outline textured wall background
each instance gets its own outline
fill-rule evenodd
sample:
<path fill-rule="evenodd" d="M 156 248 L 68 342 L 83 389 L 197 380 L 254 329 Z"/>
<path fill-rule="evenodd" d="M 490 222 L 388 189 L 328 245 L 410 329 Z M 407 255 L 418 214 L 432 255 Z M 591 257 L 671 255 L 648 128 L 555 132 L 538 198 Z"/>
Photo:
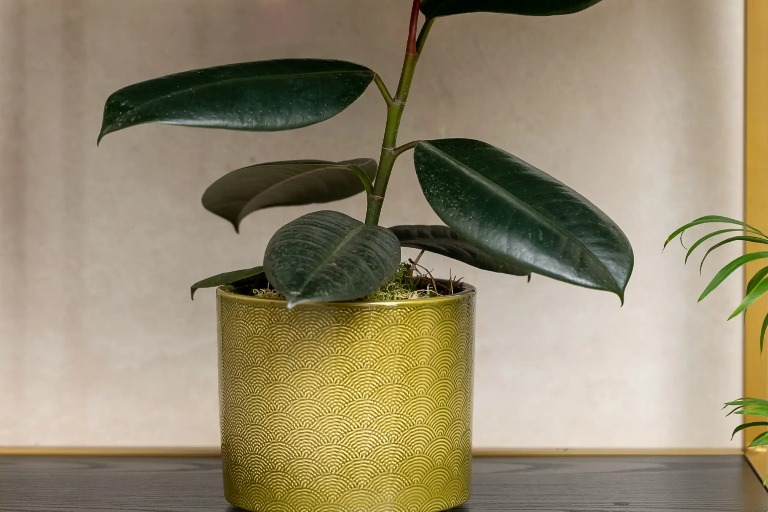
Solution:
<path fill-rule="evenodd" d="M 266 240 L 283 223 L 310 208 L 274 209 L 247 218 L 238 237 L 225 222 L 204 211 L 198 200 L 205 187 L 225 172 L 251 163 L 294 158 L 339 159 L 377 155 L 385 112 L 375 88 L 333 121 L 292 132 L 257 134 L 146 126 L 110 136 L 96 149 L 102 104 L 111 91 L 133 82 L 173 72 L 231 62 L 299 56 L 347 59 L 369 65 L 392 84 L 399 73 L 410 2 L 362 0 L 131 0 L 0 0 L 0 445 L 132 445 L 215 446 L 218 441 L 214 300 L 211 292 L 190 303 L 187 286 L 202 276 L 260 263 Z M 535 276 L 532 282 L 487 273 L 433 256 L 425 261 L 439 273 L 463 276 L 480 289 L 475 404 L 475 444 L 479 447 L 737 447 L 719 405 L 741 394 L 740 324 L 724 321 L 740 290 L 738 279 L 698 306 L 694 299 L 706 283 L 691 267 L 684 270 L 679 246 L 661 255 L 661 242 L 673 228 L 703 213 L 741 216 L 743 7 L 740 0 L 608 0 L 576 16 L 542 19 L 481 14 L 443 19 L 435 26 L 419 69 L 399 140 L 460 136 L 487 140 L 546 170 L 590 198 L 624 228 L 636 251 L 636 266 L 623 309 L 612 295 L 576 288 Z M 383 216 L 384 224 L 435 222 L 405 156 L 399 161 Z M 364 200 L 355 197 L 338 205 L 346 213 L 363 216 Z"/>

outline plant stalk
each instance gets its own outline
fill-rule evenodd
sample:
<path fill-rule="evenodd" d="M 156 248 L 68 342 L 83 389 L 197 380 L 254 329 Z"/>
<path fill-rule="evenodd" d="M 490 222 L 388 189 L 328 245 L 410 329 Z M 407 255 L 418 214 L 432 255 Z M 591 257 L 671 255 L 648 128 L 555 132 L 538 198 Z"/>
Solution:
<path fill-rule="evenodd" d="M 378 169 L 372 192 L 368 194 L 368 201 L 365 224 L 370 225 L 378 225 L 383 204 L 391 172 L 397 157 L 400 153 L 397 149 L 397 136 L 404 109 L 406 104 L 419 56 L 417 48 L 417 34 L 420 0 L 414 0 L 410 22 L 408 39 L 405 56 L 400 78 L 395 96 L 391 104 L 388 104 L 387 117 Z"/>

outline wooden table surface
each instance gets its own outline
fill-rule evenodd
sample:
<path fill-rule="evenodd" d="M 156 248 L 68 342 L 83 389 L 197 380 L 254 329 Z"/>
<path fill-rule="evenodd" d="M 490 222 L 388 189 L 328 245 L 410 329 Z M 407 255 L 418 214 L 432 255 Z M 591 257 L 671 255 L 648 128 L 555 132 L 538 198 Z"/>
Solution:
<path fill-rule="evenodd" d="M 468 504 L 453 510 L 467 512 L 539 511 L 597 512 L 606 511 L 671 511 L 768 512 L 768 495 L 744 459 L 739 456 L 681 456 L 569 457 L 479 458 L 474 461 L 473 494 Z M 199 511 L 236 512 L 223 499 L 220 461 L 216 458 L 167 457 L 86 457 L 0 456 L 0 512 L 108 512 L 112 511 L 155 512 Z"/>

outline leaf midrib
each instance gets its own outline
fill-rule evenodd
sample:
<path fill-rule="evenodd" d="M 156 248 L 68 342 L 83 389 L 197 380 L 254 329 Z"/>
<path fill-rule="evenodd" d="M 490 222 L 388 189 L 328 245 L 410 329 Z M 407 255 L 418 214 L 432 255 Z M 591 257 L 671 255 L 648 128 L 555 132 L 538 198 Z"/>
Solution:
<path fill-rule="evenodd" d="M 326 266 L 329 261 L 334 257 L 347 245 L 365 229 L 366 225 L 362 224 L 353 228 L 351 232 L 346 235 L 336 246 L 333 251 L 326 256 L 306 277 L 301 285 L 301 289 L 304 290 L 307 285 L 321 269 Z M 297 297 L 302 294 L 300 291 L 299 294 L 293 297 Z"/>

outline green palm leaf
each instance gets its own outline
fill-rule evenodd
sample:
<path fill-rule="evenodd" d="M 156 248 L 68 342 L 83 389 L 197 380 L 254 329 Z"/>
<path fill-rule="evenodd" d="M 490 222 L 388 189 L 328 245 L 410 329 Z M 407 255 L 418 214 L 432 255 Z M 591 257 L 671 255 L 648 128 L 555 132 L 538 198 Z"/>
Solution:
<path fill-rule="evenodd" d="M 724 216 L 708 215 L 696 219 L 682 226 L 674 231 L 669 235 L 664 243 L 664 248 L 668 245 L 670 241 L 677 237 L 678 235 L 682 235 L 686 230 L 699 225 L 711 223 L 722 223 L 739 225 L 747 228 L 763 236 L 767 236 L 756 228 L 743 222 Z"/>
<path fill-rule="evenodd" d="M 730 237 L 715 244 L 707 250 L 703 257 L 699 267 L 700 273 L 706 259 L 709 255 L 711 253 L 718 248 L 728 243 L 735 241 L 744 241 L 756 243 L 761 244 L 768 244 L 768 239 L 766 239 L 750 236 L 738 236 L 734 237 Z"/>
<path fill-rule="evenodd" d="M 713 232 L 703 236 L 694 243 L 688 250 L 686 254 L 684 262 L 687 264 L 689 258 L 695 250 L 697 248 L 706 241 L 712 238 L 725 233 L 734 232 L 747 232 L 756 233 L 748 229 L 744 229 L 732 228 L 730 229 L 725 229 L 717 230 Z"/>
<path fill-rule="evenodd" d="M 702 300 L 718 286 L 729 276 L 736 270 L 748 263 L 759 259 L 768 258 L 768 252 L 758 252 L 743 255 L 738 257 L 730 262 L 721 269 L 707 286 L 698 299 L 698 302 Z"/>
<path fill-rule="evenodd" d="M 753 303 L 767 291 L 768 291 L 768 279 L 763 279 L 748 293 L 742 301 L 727 319 L 729 320 L 741 313 L 749 306 Z"/>

